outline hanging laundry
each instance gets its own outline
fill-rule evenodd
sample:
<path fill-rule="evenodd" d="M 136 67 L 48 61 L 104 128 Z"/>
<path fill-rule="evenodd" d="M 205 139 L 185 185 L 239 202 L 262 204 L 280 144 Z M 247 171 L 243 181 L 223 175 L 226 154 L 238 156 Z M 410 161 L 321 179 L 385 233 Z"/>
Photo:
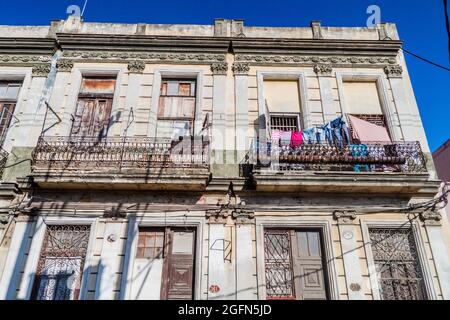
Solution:
<path fill-rule="evenodd" d="M 271 136 L 272 140 L 272 141 L 276 141 L 280 140 L 281 136 L 281 131 L 279 130 L 272 130 Z"/>
<path fill-rule="evenodd" d="M 300 131 L 298 132 L 292 132 L 291 139 L 291 141 L 290 146 L 294 148 L 295 148 L 303 144 L 303 139 L 302 132 Z"/>
<path fill-rule="evenodd" d="M 391 142 L 387 129 L 385 127 L 376 125 L 369 122 L 350 115 L 347 115 L 350 121 L 353 129 L 353 137 L 361 142 Z"/>
<path fill-rule="evenodd" d="M 350 139 L 348 126 L 347 125 L 343 118 L 343 116 L 337 118 L 330 122 L 330 129 L 332 141 L 338 145 L 339 147 L 343 147 L 346 142 L 346 144 L 350 143 Z"/>
<path fill-rule="evenodd" d="M 292 133 L 291 131 L 286 131 L 288 132 L 283 131 L 282 133 L 281 131 L 280 145 L 283 146 L 290 146 L 291 141 Z"/>

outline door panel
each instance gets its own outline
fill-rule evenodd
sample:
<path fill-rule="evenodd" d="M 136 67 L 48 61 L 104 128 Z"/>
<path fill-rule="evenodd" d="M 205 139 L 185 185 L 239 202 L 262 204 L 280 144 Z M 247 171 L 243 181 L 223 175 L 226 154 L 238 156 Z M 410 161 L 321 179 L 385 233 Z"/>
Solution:
<path fill-rule="evenodd" d="M 318 299 L 323 300 L 327 299 L 324 272 L 324 266 L 323 257 L 321 253 L 320 235 L 319 231 L 293 231 L 291 233 L 291 238 L 293 253 L 294 279 L 297 299 L 307 300 L 314 299 Z"/>
<path fill-rule="evenodd" d="M 7 133 L 11 123 L 12 116 L 14 112 L 15 107 L 15 103 L 4 103 L 0 102 L 0 147 L 3 146 L 3 143 L 6 138 Z"/>
<path fill-rule="evenodd" d="M 165 254 L 164 261 L 164 271 L 162 279 L 161 298 L 171 300 L 193 300 L 194 267 L 195 255 L 195 244 L 196 234 L 194 230 L 180 230 L 168 228 L 166 232 L 166 245 L 164 250 Z"/>

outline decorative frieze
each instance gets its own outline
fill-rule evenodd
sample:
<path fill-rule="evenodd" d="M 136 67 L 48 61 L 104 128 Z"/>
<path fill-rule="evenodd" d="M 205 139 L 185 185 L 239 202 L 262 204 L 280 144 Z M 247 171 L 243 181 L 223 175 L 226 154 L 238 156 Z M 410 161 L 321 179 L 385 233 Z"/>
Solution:
<path fill-rule="evenodd" d="M 337 210 L 333 212 L 333 217 L 338 223 L 339 224 L 352 224 L 353 222 L 357 217 L 356 211 L 350 210 Z"/>
<path fill-rule="evenodd" d="M 34 65 L 32 69 L 32 76 L 35 77 L 47 77 L 51 70 L 51 65 L 49 64 L 36 64 L 38 65 Z"/>
<path fill-rule="evenodd" d="M 142 60 L 150 62 L 177 62 L 181 63 L 186 62 L 208 62 L 225 61 L 225 55 L 218 54 L 198 53 L 175 53 L 153 52 L 125 52 L 103 51 L 67 51 L 62 55 L 65 57 L 75 59 L 98 60 L 110 60 L 114 61 L 133 60 Z"/>
<path fill-rule="evenodd" d="M 144 61 L 136 60 L 132 61 L 131 60 L 128 64 L 128 71 L 131 73 L 143 73 L 144 70 L 146 65 Z"/>
<path fill-rule="evenodd" d="M 228 70 L 228 63 L 226 62 L 216 62 L 212 64 L 211 65 L 211 70 L 214 75 L 226 75 Z"/>
<path fill-rule="evenodd" d="M 51 61 L 51 57 L 49 56 L 26 55 L 0 55 L 0 63 L 16 63 L 20 64 L 39 63 L 48 63 Z"/>
<path fill-rule="evenodd" d="M 331 76 L 332 72 L 333 69 L 331 65 L 327 64 L 316 64 L 314 67 L 314 71 L 317 75 L 322 76 Z"/>
<path fill-rule="evenodd" d="M 402 77 L 403 69 L 401 65 L 393 65 L 391 66 L 386 66 L 384 69 L 384 71 L 388 77 L 393 77 L 399 78 L 397 77 Z"/>
<path fill-rule="evenodd" d="M 73 68 L 74 64 L 75 63 L 71 60 L 67 59 L 60 59 L 62 60 L 58 60 L 56 65 L 58 73 L 59 72 L 71 72 Z"/>
<path fill-rule="evenodd" d="M 295 55 L 236 55 L 236 61 L 243 62 L 248 62 L 252 64 L 309 64 L 313 65 L 318 64 L 347 65 L 364 65 L 362 66 L 372 65 L 381 66 L 386 64 L 391 65 L 397 62 L 395 58 L 382 56 L 375 57 L 355 56 L 317 56 Z"/>
<path fill-rule="evenodd" d="M 423 221 L 425 225 L 438 226 L 442 225 L 441 224 L 442 216 L 439 212 L 435 210 L 430 209 L 420 213 L 419 216 L 421 220 L 422 221 Z"/>
<path fill-rule="evenodd" d="M 236 62 L 232 64 L 232 70 L 235 75 L 247 75 L 250 70 L 250 67 L 248 63 Z"/>

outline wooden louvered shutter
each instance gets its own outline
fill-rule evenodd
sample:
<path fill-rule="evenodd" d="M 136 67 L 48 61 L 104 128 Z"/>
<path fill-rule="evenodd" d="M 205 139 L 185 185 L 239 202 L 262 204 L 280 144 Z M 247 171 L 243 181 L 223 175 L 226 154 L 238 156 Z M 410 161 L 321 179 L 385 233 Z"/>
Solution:
<path fill-rule="evenodd" d="M 112 99 L 98 99 L 96 102 L 96 107 L 93 113 L 93 121 L 92 136 L 101 138 L 106 137 L 109 125 L 112 106 Z"/>
<path fill-rule="evenodd" d="M 321 244 L 321 236 L 319 231 L 293 231 L 291 233 L 292 253 L 296 298 L 302 300 L 327 300 L 327 294 L 324 273 L 324 262 Z"/>
<path fill-rule="evenodd" d="M 15 103 L 0 103 L 0 146 L 2 146 L 6 138 L 7 132 L 9 128 L 14 111 L 15 107 Z"/>

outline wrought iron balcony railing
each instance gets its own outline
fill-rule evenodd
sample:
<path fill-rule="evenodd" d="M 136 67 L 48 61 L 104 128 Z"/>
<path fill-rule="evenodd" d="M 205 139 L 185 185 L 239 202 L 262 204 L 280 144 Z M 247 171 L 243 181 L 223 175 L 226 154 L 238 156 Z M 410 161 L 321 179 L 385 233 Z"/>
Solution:
<path fill-rule="evenodd" d="M 87 137 L 45 137 L 41 137 L 33 154 L 33 170 L 41 170 L 98 171 L 107 170 L 126 171 L 131 169 L 168 168 L 209 168 L 209 138 L 203 137 L 186 137 L 175 142 L 170 139 L 139 137 L 109 137 L 105 138 Z"/>
<path fill-rule="evenodd" d="M 277 146 L 271 143 L 262 143 L 257 141 L 252 144 L 249 159 L 249 163 L 255 165 L 260 168 L 268 168 L 277 171 L 343 171 L 366 172 L 387 172 L 418 173 L 427 172 L 425 159 L 420 146 L 419 142 L 368 143 L 364 144 L 353 144 L 342 146 L 323 144 L 303 144 L 297 147 L 285 146 Z"/>
<path fill-rule="evenodd" d="M 1 149 L 0 150 L 0 179 L 2 178 L 3 174 L 8 158 L 9 154 L 5 150 Z"/>

